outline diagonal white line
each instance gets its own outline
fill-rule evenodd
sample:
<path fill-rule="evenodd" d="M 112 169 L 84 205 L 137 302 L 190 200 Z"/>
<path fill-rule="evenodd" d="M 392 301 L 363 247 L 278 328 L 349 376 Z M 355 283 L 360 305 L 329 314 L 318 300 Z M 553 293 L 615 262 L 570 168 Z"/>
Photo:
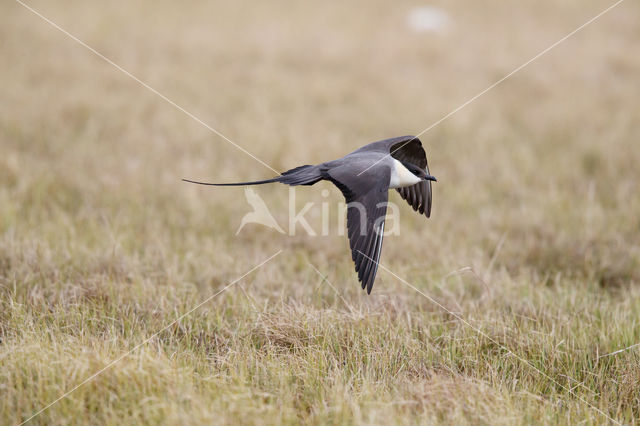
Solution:
<path fill-rule="evenodd" d="M 597 358 L 599 361 L 599 359 L 611 356 L 627 351 L 636 347 L 640 346 L 640 343 L 635 343 L 637 344 L 634 344 L 625 348 L 617 350 L 613 352 L 602 355 Z"/>
<path fill-rule="evenodd" d="M 252 268 L 241 276 L 227 285 L 217 292 L 210 296 L 190 310 L 183 314 L 143 341 L 135 346 L 130 350 L 109 363 L 104 367 L 81 382 L 55 400 L 48 404 L 43 408 L 32 415 L 20 424 L 20 426 L 27 423 L 46 410 L 68 396 L 76 390 L 110 368 L 117 363 L 151 340 L 159 334 L 189 315 L 206 303 L 213 299 L 240 281 L 255 270 L 260 268 L 283 252 L 280 250 Z"/>
<path fill-rule="evenodd" d="M 312 263 L 308 262 L 309 266 L 314 269 L 317 274 L 323 279 L 323 282 L 325 282 L 332 288 L 335 293 L 352 312 L 353 312 L 353 308 L 352 307 L 337 289 L 326 276 L 323 275 Z"/>
<path fill-rule="evenodd" d="M 611 5 L 572 31 L 519 66 L 459 106 L 429 126 L 423 130 L 389 154 L 387 156 L 391 155 L 402 148 L 409 143 L 443 122 L 473 102 L 523 69 L 580 31 L 625 1 L 626 0 L 619 0 Z M 358 176 L 364 173 L 386 158 L 385 156 L 359 173 Z"/>
<path fill-rule="evenodd" d="M 451 311 L 436 300 L 396 274 L 380 263 L 379 267 L 383 269 L 427 299 L 474 330 L 479 334 L 510 354 L 525 364 L 556 385 L 559 386 L 588 406 L 611 421 L 619 425 L 622 425 L 622 423 L 614 419 L 602 410 L 590 403 L 582 397 L 578 395 L 571 389 L 561 384 L 547 374 L 542 371 L 526 359 L 516 354 L 508 348 L 491 337 L 477 327 L 470 323 L 461 316 Z M 362 255 L 375 262 L 375 260 L 358 250 Z"/>
<path fill-rule="evenodd" d="M 506 80 L 562 43 L 619 5 L 626 0 L 618 0 L 618 1 L 596 15 L 592 18 L 569 33 L 512 71 L 482 91 L 477 94 L 461 105 L 437 121 L 420 132 L 415 137 L 417 138 L 464 108 Z"/>
<path fill-rule="evenodd" d="M 193 114 L 134 75 L 77 37 L 70 33 L 54 22 L 20 0 L 14 0 L 19 4 L 70 38 L 90 51 L 94 54 L 126 75 L 182 112 L 241 151 L 271 170 L 277 174 L 281 174 L 277 170 L 255 156 L 248 151 L 208 124 L 198 117 Z"/>

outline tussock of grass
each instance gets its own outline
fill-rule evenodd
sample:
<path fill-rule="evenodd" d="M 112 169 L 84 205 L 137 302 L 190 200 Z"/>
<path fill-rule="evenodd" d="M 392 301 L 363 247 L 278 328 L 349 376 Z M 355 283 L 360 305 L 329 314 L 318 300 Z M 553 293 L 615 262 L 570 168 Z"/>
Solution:
<path fill-rule="evenodd" d="M 182 177 L 220 181 L 265 178 L 272 173 L 16 5 L 7 3 L 0 18 L 0 52 L 8 65 L 0 73 L 0 419 L 17 424 L 145 340 L 150 341 L 32 420 L 40 424 L 280 424 L 284 423 L 451 424 L 601 424 L 608 420 L 587 404 L 626 424 L 640 420 L 640 353 L 637 348 L 602 357 L 640 342 L 640 210 L 637 136 L 640 126 L 637 45 L 637 3 L 627 2 L 422 137 L 436 177 L 433 217 L 428 221 L 402 206 L 400 235 L 385 239 L 382 264 L 443 304 L 448 313 L 382 270 L 370 297 L 358 287 L 344 236 L 338 235 L 336 208 L 342 197 L 330 184 L 296 192 L 297 204 L 317 203 L 307 217 L 313 229 L 321 230 L 320 202 L 331 202 L 331 236 L 283 235 L 252 224 L 234 235 L 247 209 L 241 190 L 200 188 L 180 183 Z M 99 4 L 72 2 L 68 5 L 38 4 L 42 12 L 279 170 L 334 158 L 373 140 L 421 130 L 605 7 L 599 2 L 442 3 L 456 25 L 445 35 L 413 34 L 403 24 L 411 3 L 339 4 L 229 2 L 193 4 L 186 8 L 177 3 Z M 286 187 L 266 186 L 256 189 L 285 229 L 288 203 Z M 174 320 L 282 248 L 282 254 L 176 324 Z M 328 198 L 317 195 L 322 188 L 331 188 Z"/>

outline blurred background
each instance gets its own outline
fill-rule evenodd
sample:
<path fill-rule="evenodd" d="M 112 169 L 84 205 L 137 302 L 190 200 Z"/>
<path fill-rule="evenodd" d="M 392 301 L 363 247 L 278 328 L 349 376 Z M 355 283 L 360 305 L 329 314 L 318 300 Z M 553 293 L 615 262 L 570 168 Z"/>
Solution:
<path fill-rule="evenodd" d="M 418 133 L 601 11 L 608 4 L 601 1 L 490 3 L 480 5 L 463 1 L 423 4 L 409 1 L 332 4 L 273 2 L 111 2 L 103 4 L 65 1 L 29 3 L 44 15 L 277 170 L 337 158 L 369 142 L 393 136 Z M 478 258 L 485 260 L 504 236 L 501 264 L 518 269 L 525 266 L 572 274 L 586 261 L 595 262 L 614 284 L 637 278 L 640 225 L 637 134 L 640 119 L 637 48 L 639 5 L 628 1 L 422 136 L 433 173 L 440 179 L 435 188 L 433 218 L 428 222 L 409 213 L 403 216 L 407 238 L 385 244 L 385 258 L 415 263 L 416 267 L 454 268 Z M 278 238 L 269 230 L 256 226 L 236 239 L 233 234 L 248 207 L 239 190 L 192 187 L 179 181 L 183 177 L 220 182 L 267 178 L 274 173 L 15 2 L 3 5 L 1 115 L 2 231 L 13 230 L 20 242 L 37 241 L 62 249 L 70 244 L 122 245 L 125 250 L 145 251 L 161 245 L 193 249 L 194 237 L 200 252 L 220 243 L 233 257 L 274 245 L 300 244 L 310 252 L 334 253 L 343 260 L 347 245 L 330 239 L 327 246 L 311 238 Z M 278 186 L 258 188 L 282 224 L 287 221 L 287 190 Z M 299 192 L 300 204 L 320 198 L 317 188 Z M 407 245 L 417 253 L 429 246 L 429 256 L 400 256 Z M 307 215 L 317 230 L 321 211 L 317 207 Z M 342 202 L 340 193 L 332 188 L 331 201 Z M 95 241 L 80 242 L 89 234 Z"/>
<path fill-rule="evenodd" d="M 70 305 L 100 304 L 115 317 L 130 315 L 117 307 L 136 307 L 138 313 L 164 312 L 168 320 L 279 249 L 285 250 L 254 282 L 226 299 L 225 306 L 282 302 L 320 307 L 343 303 L 308 264 L 316 266 L 354 306 L 381 312 L 434 308 L 389 274 L 380 273 L 369 299 L 359 289 L 345 239 L 334 225 L 328 237 L 286 236 L 260 225 L 248 225 L 236 236 L 241 217 L 250 210 L 241 188 L 206 188 L 182 183 L 181 177 L 222 183 L 273 177 L 270 170 L 14 1 L 0 5 L 0 237 L 0 275 L 5 306 L 1 314 L 4 342 L 32 342 L 41 351 L 37 328 L 32 322 L 33 335 L 19 331 L 29 320 L 28 312 L 70 313 Z M 604 0 L 540 1 L 365 1 L 343 2 L 174 1 L 100 2 L 31 0 L 33 8 L 278 171 L 333 159 L 375 140 L 420 132 L 612 4 Z M 489 316 L 507 306 L 534 306 L 568 313 L 586 310 L 603 300 L 621 328 L 604 346 L 615 346 L 639 337 L 632 318 L 640 277 L 640 83 L 640 3 L 626 1 L 422 136 L 435 183 L 432 217 L 426 220 L 401 203 L 401 235 L 386 239 L 381 262 L 407 280 L 465 311 L 482 307 L 476 317 Z M 343 196 L 328 182 L 297 191 L 297 203 L 318 202 L 306 217 L 314 229 L 321 228 L 320 189 L 329 188 L 332 215 Z M 281 184 L 256 188 L 282 227 L 288 220 L 288 190 Z M 38 396 L 16 396 L 5 409 L 36 409 Z M 605 327 L 582 338 L 585 343 L 605 334 Z M 9 307 L 9 300 L 27 307 L 22 312 Z M 475 273 L 456 273 L 470 267 Z"/>

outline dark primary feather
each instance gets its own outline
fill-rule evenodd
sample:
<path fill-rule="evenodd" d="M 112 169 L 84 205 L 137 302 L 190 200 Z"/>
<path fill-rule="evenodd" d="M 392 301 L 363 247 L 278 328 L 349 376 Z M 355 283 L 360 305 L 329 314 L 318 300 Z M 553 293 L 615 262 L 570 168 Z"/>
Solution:
<path fill-rule="evenodd" d="M 370 293 L 374 284 L 380 258 L 383 239 L 384 224 L 388 195 L 388 191 L 379 191 L 374 189 L 367 194 L 349 201 L 347 215 L 347 226 L 352 256 L 358 277 L 363 289 Z M 366 217 L 362 218 L 363 211 L 359 206 L 364 206 Z M 354 206 L 352 202 L 362 203 Z"/>
<path fill-rule="evenodd" d="M 389 149 L 390 155 L 399 161 L 415 164 L 429 173 L 426 154 L 420 140 L 412 136 L 405 136 L 405 137 L 390 139 Z M 420 213 L 430 217 L 432 201 L 432 192 L 431 181 L 422 181 L 412 186 L 396 189 L 403 199 L 405 199 L 412 208 Z"/>
<path fill-rule="evenodd" d="M 384 226 L 388 197 L 388 183 L 390 176 L 390 169 L 385 167 L 382 171 L 378 168 L 375 172 L 368 171 L 359 176 L 354 176 L 353 168 L 346 165 L 328 171 L 329 177 L 344 194 L 348 206 L 347 215 L 347 232 L 355 268 L 363 289 L 370 293 L 377 273 L 382 247 Z"/>

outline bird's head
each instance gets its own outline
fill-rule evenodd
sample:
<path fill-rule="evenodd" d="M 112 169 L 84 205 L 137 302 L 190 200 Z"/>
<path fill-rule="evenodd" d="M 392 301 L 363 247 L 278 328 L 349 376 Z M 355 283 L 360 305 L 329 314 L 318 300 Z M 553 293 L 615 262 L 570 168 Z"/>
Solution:
<path fill-rule="evenodd" d="M 409 171 L 422 180 L 427 181 L 432 181 L 437 182 L 437 179 L 433 176 L 427 173 L 427 171 L 414 164 L 405 162 L 401 162 Z"/>

